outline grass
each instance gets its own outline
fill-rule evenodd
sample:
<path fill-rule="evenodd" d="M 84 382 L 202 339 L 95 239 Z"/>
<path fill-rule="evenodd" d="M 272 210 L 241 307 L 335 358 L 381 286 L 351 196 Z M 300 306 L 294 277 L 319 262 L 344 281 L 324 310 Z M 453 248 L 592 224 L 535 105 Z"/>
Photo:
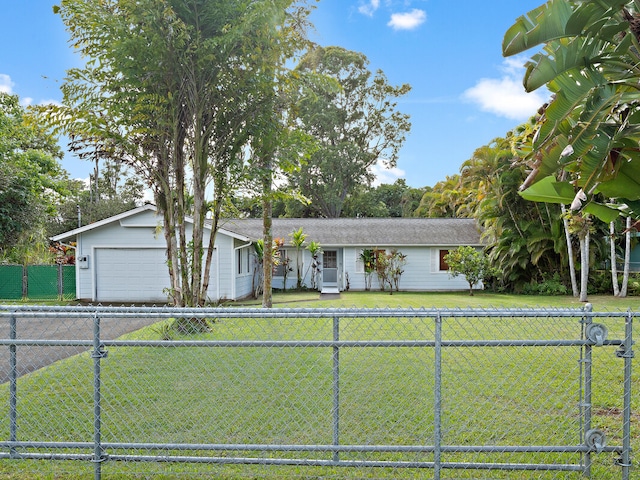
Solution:
<path fill-rule="evenodd" d="M 331 444 L 331 440 L 332 349 L 287 348 L 239 349 L 112 347 L 103 363 L 103 442 Z M 443 351 L 443 433 L 446 443 L 461 445 L 487 444 L 506 445 L 578 444 L 579 349 L 552 347 L 510 347 L 498 349 L 452 348 Z M 434 432 L 434 350 L 422 348 L 342 348 L 341 353 L 341 442 L 348 444 L 431 444 Z M 18 387 L 20 440 L 63 441 L 91 441 L 93 433 L 92 361 L 86 352 L 21 378 Z M 220 466 L 119 462 L 105 462 L 103 478 L 315 478 L 432 478 L 432 470 L 238 466 Z M 415 309 L 437 307 L 581 307 L 573 298 L 450 294 L 347 292 L 339 299 L 321 300 L 313 293 L 275 294 L 275 307 L 406 307 Z M 226 319 L 217 321 L 211 333 L 188 338 L 224 340 L 237 339 L 310 340 L 331 339 L 332 319 Z M 453 318 L 444 320 L 443 331 L 446 339 L 575 337 L 575 322 L 566 319 L 521 321 L 513 318 L 490 321 L 480 318 L 467 321 Z M 607 348 L 594 351 L 594 410 L 598 426 L 606 430 L 610 444 L 620 444 L 622 362 Z M 432 320 L 384 319 L 342 319 L 341 340 L 433 339 L 434 329 Z M 0 478 L 88 478 L 94 473 L 90 462 L 24 461 L 0 461 Z M 561 472 L 514 472 L 446 470 L 442 478 L 543 479 L 579 479 L 580 474 Z M 532 462 L 530 455 L 444 454 L 443 461 L 486 462 Z M 640 311 L 640 298 L 591 297 L 595 310 Z M 621 478 L 610 454 L 597 456 L 593 479 Z M 365 454 L 364 458 L 432 461 L 432 454 Z M 576 455 L 535 454 L 533 462 L 576 462 Z M 128 335 L 127 339 L 159 339 L 162 328 L 156 325 Z M 8 418 L 8 387 L 0 385 L 0 418 Z M 635 416 L 632 439 L 636 451 L 640 450 L 639 420 Z M 9 438 L 7 421 L 0 423 L 0 438 Z M 276 456 L 312 457 L 318 454 L 272 454 Z M 611 335 L 620 333 L 618 324 L 608 324 Z M 256 452 L 231 452 L 243 456 L 261 456 Z M 637 392 L 632 410 L 640 411 Z M 355 458 L 356 454 L 342 454 L 344 459 Z"/>
<path fill-rule="evenodd" d="M 320 300 L 317 292 L 297 292 L 277 293 L 273 295 L 273 307 L 310 308 L 334 307 L 343 308 L 429 308 L 433 307 L 442 308 L 530 308 L 535 307 L 550 308 L 581 308 L 585 305 L 574 297 L 568 296 L 509 295 L 486 292 L 476 292 L 472 297 L 465 292 L 435 292 L 431 293 L 417 292 L 395 292 L 391 295 L 383 292 L 342 292 L 340 299 Z M 593 295 L 588 297 L 588 302 L 592 304 L 595 310 L 607 310 L 614 311 L 630 309 L 634 311 L 640 311 L 640 296 L 632 296 L 625 298 L 619 298 L 603 295 Z M 261 306 L 261 299 L 242 302 L 235 302 L 229 305 L 252 306 Z"/>

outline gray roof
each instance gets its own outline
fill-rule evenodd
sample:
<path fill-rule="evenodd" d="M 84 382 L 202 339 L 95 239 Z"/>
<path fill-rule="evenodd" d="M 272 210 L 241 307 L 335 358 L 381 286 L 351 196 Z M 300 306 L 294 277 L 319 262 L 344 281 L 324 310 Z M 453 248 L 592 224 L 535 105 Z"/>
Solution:
<path fill-rule="evenodd" d="M 479 228 L 475 219 L 427 218 L 340 218 L 336 219 L 318 218 L 273 218 L 273 238 L 284 238 L 287 245 L 291 239 L 290 234 L 301 227 L 307 236 L 307 242 L 315 241 L 324 246 L 410 246 L 454 246 L 465 245 L 478 246 L 482 245 Z M 263 237 L 263 228 L 262 219 L 226 219 L 221 221 L 220 227 L 227 231 L 233 232 L 255 241 Z"/>

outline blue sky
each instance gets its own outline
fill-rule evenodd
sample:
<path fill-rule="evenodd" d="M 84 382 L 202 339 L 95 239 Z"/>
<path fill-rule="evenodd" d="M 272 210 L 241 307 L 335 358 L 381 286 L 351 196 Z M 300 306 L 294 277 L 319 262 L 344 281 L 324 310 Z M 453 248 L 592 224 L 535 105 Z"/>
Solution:
<path fill-rule="evenodd" d="M 460 166 L 475 150 L 527 120 L 547 98 L 544 92 L 525 93 L 521 85 L 524 63 L 529 56 L 505 59 L 501 54 L 501 44 L 504 33 L 517 17 L 542 4 L 543 0 L 384 0 L 320 0 L 311 18 L 315 26 L 310 38 L 322 45 L 337 45 L 363 53 L 369 58 L 371 71 L 381 69 L 393 84 L 409 83 L 413 90 L 399 101 L 399 110 L 411 115 L 412 129 L 401 151 L 397 167 L 392 171 L 376 168 L 379 182 L 389 183 L 403 177 L 413 187 L 431 186 L 448 176 L 458 173 Z M 25 105 L 61 101 L 60 85 L 67 69 L 79 65 L 81 61 L 68 45 L 68 38 L 61 21 L 52 11 L 53 0 L 0 0 L 3 27 L 0 31 L 0 91 L 18 94 Z M 67 154 L 62 163 L 73 178 L 87 178 L 93 166 Z"/>

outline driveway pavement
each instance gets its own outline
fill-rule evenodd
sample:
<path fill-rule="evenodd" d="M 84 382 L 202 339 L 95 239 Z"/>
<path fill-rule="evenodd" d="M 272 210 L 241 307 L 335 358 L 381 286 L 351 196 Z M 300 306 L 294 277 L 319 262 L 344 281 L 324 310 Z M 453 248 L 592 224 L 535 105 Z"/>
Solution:
<path fill-rule="evenodd" d="M 63 315 L 59 317 L 43 318 L 17 318 L 17 338 L 21 340 L 84 340 L 93 341 L 93 318 L 65 318 Z M 19 377 L 65 358 L 90 350 L 90 347 L 78 346 L 17 346 L 17 367 Z M 101 323 L 101 338 L 111 340 L 159 321 L 159 318 L 102 318 Z M 10 367 L 10 352 L 8 346 L 0 346 L 0 384 L 9 381 Z M 10 338 L 10 326 L 8 318 L 0 317 L 0 338 L 5 339 Z"/>

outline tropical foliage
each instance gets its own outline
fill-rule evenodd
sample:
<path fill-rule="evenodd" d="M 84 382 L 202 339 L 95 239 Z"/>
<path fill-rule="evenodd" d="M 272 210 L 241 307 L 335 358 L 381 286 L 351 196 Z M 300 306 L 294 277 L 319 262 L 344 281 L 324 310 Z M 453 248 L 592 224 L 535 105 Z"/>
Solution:
<path fill-rule="evenodd" d="M 372 167 L 381 160 L 388 168 L 396 165 L 399 151 L 410 128 L 408 116 L 397 110 L 396 99 L 409 92 L 410 85 L 392 86 L 381 70 L 372 75 L 368 67 L 368 60 L 363 54 L 338 47 L 325 47 L 315 46 L 304 55 L 296 68 L 296 73 L 303 78 L 295 106 L 296 124 L 316 141 L 317 149 L 293 176 L 290 180 L 310 202 L 309 207 L 316 211 L 316 215 L 332 218 L 340 217 L 348 194 L 353 192 L 359 184 L 370 185 L 373 179 Z"/>
<path fill-rule="evenodd" d="M 274 74 L 292 55 L 308 10 L 294 6 L 294 0 L 215 0 L 192 2 L 180 0 L 109 0 L 97 3 L 89 0 L 63 0 L 56 8 L 71 35 L 71 43 L 87 60 L 83 67 L 71 70 L 63 87 L 64 106 L 49 109 L 51 120 L 74 140 L 77 149 L 102 158 L 111 158 L 126 163 L 144 178 L 153 191 L 156 205 L 163 216 L 172 299 L 176 305 L 201 305 L 206 299 L 218 222 L 230 191 L 238 186 L 246 173 L 244 149 L 252 134 L 261 132 L 273 109 Z M 187 234 L 184 222 L 188 196 L 193 200 L 190 211 L 193 222 L 192 234 Z M 204 226 L 207 215 L 212 217 L 210 241 L 204 245 Z M 211 186 L 214 198 L 206 197 Z M 271 145 L 262 145 L 265 153 Z"/>
<path fill-rule="evenodd" d="M 616 218 L 615 208 L 640 219 L 640 102 L 637 95 L 640 76 L 640 4 L 634 0 L 609 1 L 593 0 L 551 0 L 518 19 L 504 36 L 503 51 L 505 55 L 516 55 L 537 46 L 543 47 L 528 62 L 523 84 L 529 92 L 545 85 L 555 95 L 538 120 L 536 136 L 530 141 L 527 159 L 532 170 L 520 188 L 529 192 L 533 199 L 570 204 L 573 211 L 582 209 L 606 221 Z M 612 205 L 603 205 L 603 199 L 615 199 Z M 534 188 L 549 176 L 547 183 Z"/>
<path fill-rule="evenodd" d="M 136 207 L 142 200 L 144 192 L 144 186 L 136 177 L 129 175 L 123 165 L 112 161 L 106 161 L 96 177 L 95 173 L 91 178 L 91 185 L 87 186 L 85 182 L 80 180 L 71 180 L 67 182 L 67 192 L 56 207 L 58 213 L 47 218 L 47 236 L 53 236 L 121 213 Z"/>
<path fill-rule="evenodd" d="M 302 288 L 303 276 L 303 271 L 302 252 L 307 236 L 303 231 L 302 226 L 298 230 L 294 230 L 290 235 L 291 239 L 290 241 L 291 245 L 295 248 L 296 254 L 296 275 L 297 273 L 296 287 L 298 290 Z"/>
<path fill-rule="evenodd" d="M 444 258 L 449 267 L 450 275 L 456 277 L 460 275 L 464 276 L 469 285 L 469 294 L 473 296 L 473 286 L 492 275 L 494 270 L 488 257 L 482 252 L 470 246 L 461 246 L 456 249 L 449 252 Z"/>
<path fill-rule="evenodd" d="M 57 144 L 57 139 L 41 126 L 32 113 L 21 105 L 17 96 L 0 92 L 0 256 L 9 262 L 25 263 L 35 255 L 40 259 L 49 258 L 47 254 L 49 247 L 44 227 L 46 217 L 56 214 L 54 206 L 66 192 L 67 174 L 61 167 L 59 162 L 63 155 Z"/>

